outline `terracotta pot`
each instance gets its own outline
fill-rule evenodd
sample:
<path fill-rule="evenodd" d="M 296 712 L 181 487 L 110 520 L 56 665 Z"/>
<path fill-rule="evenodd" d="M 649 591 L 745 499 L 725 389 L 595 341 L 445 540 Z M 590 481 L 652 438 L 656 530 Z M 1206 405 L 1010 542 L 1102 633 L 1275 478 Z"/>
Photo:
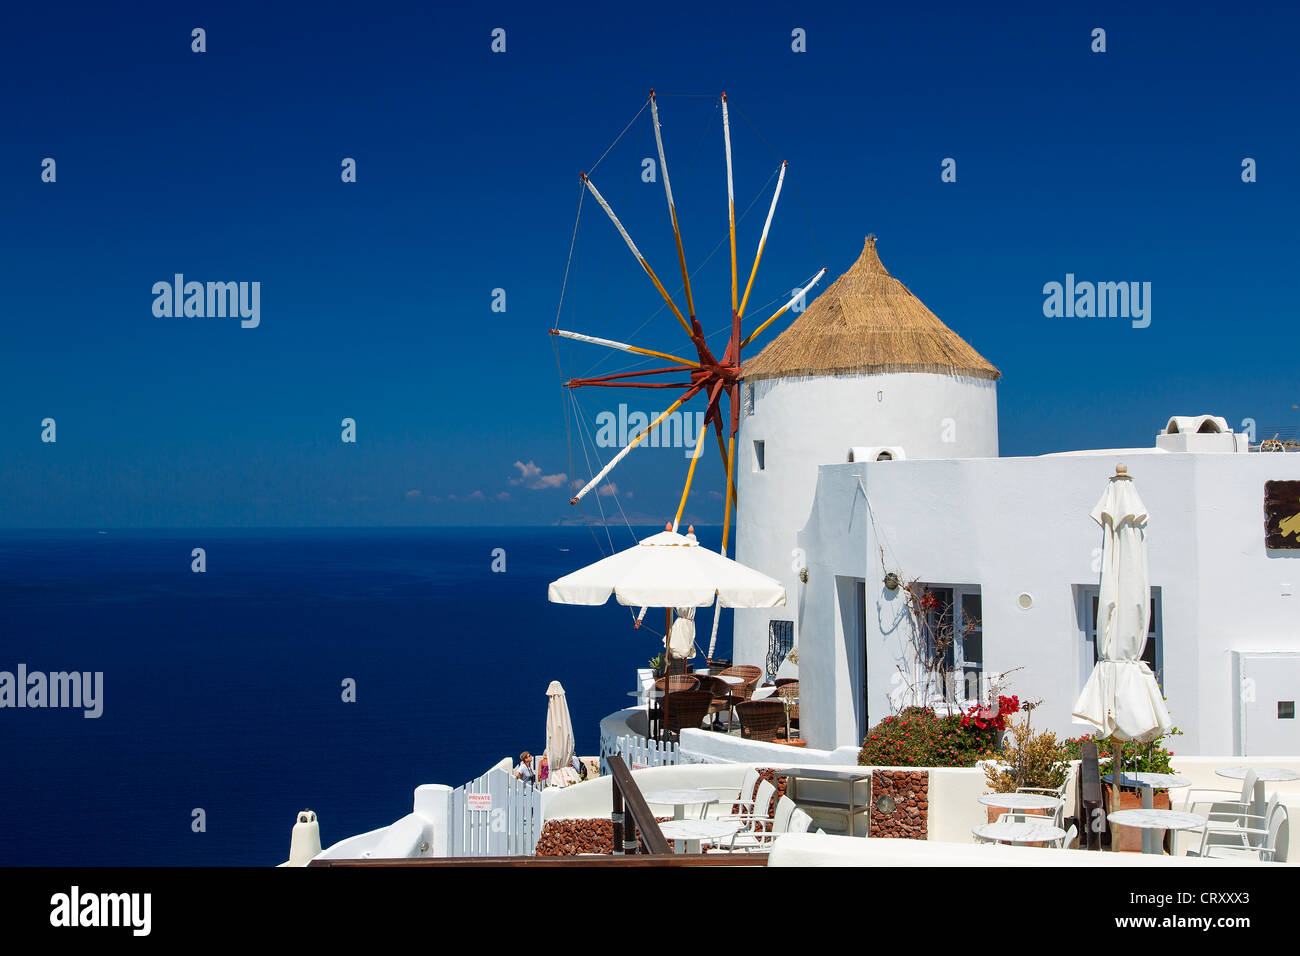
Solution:
<path fill-rule="evenodd" d="M 1114 847 L 1114 841 L 1118 836 L 1120 852 L 1142 852 L 1142 829 L 1134 827 L 1126 827 L 1118 824 L 1110 827 L 1112 851 Z M 1141 793 L 1135 790 L 1121 789 L 1119 810 L 1142 809 Z M 1171 808 L 1169 793 L 1165 791 L 1156 791 L 1153 796 L 1153 808 L 1167 810 Z M 1112 810 L 1112 787 L 1103 782 L 1103 807 L 1107 816 Z"/>

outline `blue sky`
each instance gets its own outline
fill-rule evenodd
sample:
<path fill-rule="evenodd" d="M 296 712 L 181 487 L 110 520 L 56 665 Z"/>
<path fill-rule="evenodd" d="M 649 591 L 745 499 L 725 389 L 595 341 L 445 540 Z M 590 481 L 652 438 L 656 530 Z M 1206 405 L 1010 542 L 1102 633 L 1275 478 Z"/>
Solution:
<path fill-rule="evenodd" d="M 574 518 L 567 481 L 589 474 L 569 441 L 552 340 L 583 170 L 590 170 L 656 87 L 689 262 L 696 268 L 726 233 L 718 91 L 733 104 L 737 206 L 756 203 L 739 228 L 742 271 L 752 254 L 779 158 L 792 164 L 753 302 L 771 302 L 825 264 L 837 276 L 874 231 L 886 266 L 998 367 L 1002 454 L 1147 444 L 1168 415 L 1210 412 L 1290 435 L 1300 423 L 1296 377 L 1297 146 L 1293 11 L 1237 4 L 1143 13 L 1097 4 L 989 12 L 961 4 L 804 10 L 787 4 L 625 6 L 564 11 L 522 3 L 453 11 L 417 5 L 140 4 L 110 10 L 94 4 L 10 8 L 0 35 L 0 74 L 6 105 L 0 147 L 0 450 L 0 527 L 78 527 L 550 523 Z M 675 352 L 687 343 L 607 222 L 586 202 L 560 325 Z M 660 275 L 677 275 L 660 185 L 640 182 L 641 162 L 655 147 L 645 112 L 592 173 Z M 1042 286 L 1069 273 L 1096 281 L 1151 281 L 1153 323 L 1044 317 Z M 261 282 L 261 325 L 248 330 L 232 319 L 155 317 L 151 287 L 179 272 L 194 280 Z M 685 465 L 679 450 L 635 451 L 614 474 L 628 512 L 651 521 L 672 515 Z M 727 324 L 726 248 L 701 268 L 696 290 L 706 331 Z M 718 521 L 716 451 L 702 467 L 689 515 Z M 643 391 L 579 395 L 587 420 L 619 403 L 657 411 Z M 585 346 L 560 348 L 565 374 L 626 367 Z M 357 183 L 340 182 L 342 158 L 357 159 Z M 357 443 L 340 442 L 342 418 L 357 420 Z M 957 159 L 957 183 L 939 181 L 944 157 Z M 206 29 L 207 53 L 191 53 L 192 28 Z M 1243 158 L 1257 160 L 1258 182 L 1241 182 Z M 57 443 L 40 441 L 44 418 L 57 421 Z M 43 158 L 56 159 L 57 182 L 41 182 Z M 1106 29 L 1106 53 L 1090 52 L 1095 27 Z M 489 49 L 495 27 L 506 29 L 506 53 Z M 806 30 L 807 52 L 791 51 L 792 29 Z M 495 288 L 506 289 L 506 312 L 491 311 Z"/>

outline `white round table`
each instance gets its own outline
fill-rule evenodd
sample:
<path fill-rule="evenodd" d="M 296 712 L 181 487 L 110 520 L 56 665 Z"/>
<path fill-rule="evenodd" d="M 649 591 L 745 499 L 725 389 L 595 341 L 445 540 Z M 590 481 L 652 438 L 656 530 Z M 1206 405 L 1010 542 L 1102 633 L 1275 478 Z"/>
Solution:
<path fill-rule="evenodd" d="M 676 842 L 675 853 L 701 853 L 701 840 L 717 841 L 729 837 L 744 828 L 744 824 L 725 820 L 675 820 L 659 824 L 665 838 Z"/>
<path fill-rule="evenodd" d="M 1154 790 L 1159 789 L 1173 789 L 1191 786 L 1191 781 L 1178 775 L 1152 772 L 1121 772 L 1121 786 L 1138 788 L 1143 809 L 1154 809 Z M 1154 854 L 1160 852 L 1156 835 L 1143 831 L 1143 852 Z M 1108 784 L 1113 784 L 1113 772 L 1102 777 L 1103 781 Z"/>
<path fill-rule="evenodd" d="M 1121 786 L 1150 789 L 1173 789 L 1190 786 L 1192 781 L 1179 775 L 1150 772 L 1121 772 Z M 1107 783 L 1113 783 L 1113 773 L 1105 775 L 1102 779 Z"/>
<path fill-rule="evenodd" d="M 1232 779 L 1243 780 L 1249 771 L 1253 770 L 1257 776 L 1254 793 L 1254 806 L 1252 812 L 1263 818 L 1267 805 L 1266 783 L 1292 781 L 1300 779 L 1300 773 L 1289 769 L 1268 766 L 1254 767 L 1243 765 L 1235 765 L 1216 769 L 1216 775 Z M 1262 826 L 1267 824 L 1256 823 L 1255 826 Z"/>
<path fill-rule="evenodd" d="M 693 789 L 672 789 L 645 793 L 644 798 L 648 804 L 674 805 L 674 819 L 680 821 L 685 819 L 685 806 L 690 805 L 699 805 L 704 806 L 718 802 L 719 798 L 712 791 Z"/>
<path fill-rule="evenodd" d="M 973 828 L 972 833 L 977 837 L 997 843 L 1010 843 L 1014 844 L 1055 842 L 1066 837 L 1066 831 L 1052 824 L 1028 822 L 1000 822 L 983 824 Z"/>
<path fill-rule="evenodd" d="M 1207 825 L 1207 818 L 1187 812 L 1158 809 L 1144 808 L 1114 811 L 1107 816 L 1108 821 L 1113 824 L 1138 828 L 1144 830 L 1179 830 L 1198 829 Z M 1157 842 L 1143 840 L 1143 853 L 1160 854 L 1162 851 Z"/>
<path fill-rule="evenodd" d="M 1012 810 L 1049 810 L 1054 811 L 1063 805 L 1063 801 L 1059 798 L 1043 794 L 1023 793 L 996 793 L 979 796 L 978 802 L 989 807 L 1002 807 Z"/>

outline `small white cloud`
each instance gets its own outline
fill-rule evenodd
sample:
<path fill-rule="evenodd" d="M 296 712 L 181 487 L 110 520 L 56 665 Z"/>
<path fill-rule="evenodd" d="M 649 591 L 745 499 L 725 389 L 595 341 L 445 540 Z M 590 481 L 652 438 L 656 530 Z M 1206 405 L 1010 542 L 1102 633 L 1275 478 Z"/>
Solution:
<path fill-rule="evenodd" d="M 408 500 L 416 500 L 422 497 L 422 492 L 418 489 L 407 490 L 404 497 Z"/>
<path fill-rule="evenodd" d="M 519 472 L 519 477 L 509 479 L 511 485 L 521 485 L 532 490 L 555 488 L 561 487 L 569 480 L 566 473 L 543 474 L 543 469 L 532 460 L 526 463 L 517 460 L 513 465 Z"/>

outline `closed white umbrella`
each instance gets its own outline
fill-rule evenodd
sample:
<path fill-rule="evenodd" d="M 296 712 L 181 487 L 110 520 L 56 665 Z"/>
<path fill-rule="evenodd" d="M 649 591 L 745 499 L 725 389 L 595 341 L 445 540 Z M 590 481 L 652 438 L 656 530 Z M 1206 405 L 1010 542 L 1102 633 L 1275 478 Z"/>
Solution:
<path fill-rule="evenodd" d="M 584 605 L 604 604 L 612 594 L 620 604 L 638 607 L 699 607 L 714 603 L 715 595 L 721 607 L 782 607 L 786 601 L 785 588 L 778 581 L 701 546 L 695 538 L 670 531 L 664 531 L 643 540 L 636 545 L 563 577 L 549 584 L 548 599 L 554 603 Z"/>
<path fill-rule="evenodd" d="M 680 660 L 684 659 L 689 660 L 696 656 L 694 641 L 696 631 L 694 617 L 696 609 L 692 607 L 677 607 L 675 611 L 675 615 L 669 633 L 667 644 L 668 650 L 671 657 Z"/>
<path fill-rule="evenodd" d="M 1168 732 L 1173 725 L 1154 675 L 1142 658 L 1148 638 L 1150 595 L 1146 541 L 1147 511 L 1126 468 L 1121 464 L 1091 516 L 1103 528 L 1102 567 L 1097 616 L 1097 636 L 1099 659 L 1074 708 L 1074 717 L 1095 727 L 1102 735 L 1146 743 Z"/>
<path fill-rule="evenodd" d="M 1103 496 L 1090 515 L 1103 530 L 1101 582 L 1096 620 L 1099 659 L 1074 707 L 1074 718 L 1095 727 L 1101 734 L 1123 741 L 1150 742 L 1174 727 L 1155 677 L 1142 657 L 1147 642 L 1150 610 L 1150 590 L 1146 541 L 1147 511 L 1125 466 L 1119 464 Z M 1122 777 L 1122 747 L 1115 747 L 1111 767 L 1112 809 L 1118 809 Z M 1150 831 L 1144 831 L 1144 849 L 1150 843 Z M 1119 849 L 1118 839 L 1113 840 L 1115 850 Z"/>
<path fill-rule="evenodd" d="M 548 702 L 546 728 L 546 754 L 550 775 L 547 783 L 554 784 L 557 780 L 562 786 L 578 781 L 577 773 L 570 765 L 574 754 L 575 744 L 571 720 L 564 689 L 559 681 L 552 681 L 547 690 Z"/>

